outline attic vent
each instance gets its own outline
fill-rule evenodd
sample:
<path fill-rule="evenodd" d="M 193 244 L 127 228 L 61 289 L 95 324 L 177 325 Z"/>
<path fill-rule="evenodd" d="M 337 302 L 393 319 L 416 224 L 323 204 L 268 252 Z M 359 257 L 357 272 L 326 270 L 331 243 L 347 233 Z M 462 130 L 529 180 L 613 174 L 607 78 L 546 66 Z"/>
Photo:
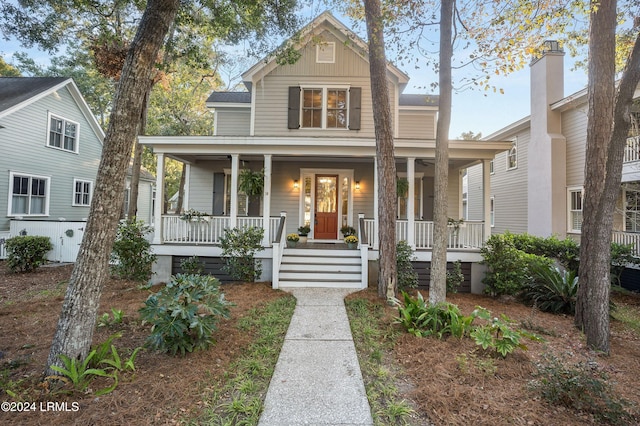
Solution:
<path fill-rule="evenodd" d="M 316 63 L 335 63 L 335 42 L 323 42 L 323 43 L 316 45 Z"/>

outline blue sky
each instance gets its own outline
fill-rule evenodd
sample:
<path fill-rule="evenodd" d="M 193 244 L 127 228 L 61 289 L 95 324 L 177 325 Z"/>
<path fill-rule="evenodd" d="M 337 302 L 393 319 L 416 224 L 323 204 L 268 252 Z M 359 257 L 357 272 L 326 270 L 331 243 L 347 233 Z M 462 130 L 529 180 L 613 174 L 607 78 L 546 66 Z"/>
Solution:
<path fill-rule="evenodd" d="M 529 66 L 524 69 L 506 76 L 494 76 L 491 81 L 493 85 L 504 90 L 504 94 L 481 90 L 467 90 L 463 92 L 453 94 L 452 120 L 449 137 L 453 139 L 468 131 L 479 132 L 486 136 L 528 115 L 530 110 Z M 402 65 L 398 66 L 409 75 L 411 79 L 404 93 L 429 93 L 428 88 L 433 81 L 437 81 L 437 76 L 430 68 L 414 69 L 405 69 Z M 586 73 L 582 71 L 570 71 L 572 60 L 567 53 L 565 57 L 565 97 L 582 89 L 587 85 Z M 14 52 L 25 50 L 15 41 L 0 40 L 0 52 L 5 60 L 10 63 Z M 31 49 L 27 51 L 37 63 L 47 64 L 49 60 L 49 54 L 35 49 Z M 346 25 L 350 25 L 350 20 L 337 17 Z M 457 74 L 467 71 L 463 70 L 454 70 L 454 80 Z M 394 57 L 387 57 L 393 61 Z"/>

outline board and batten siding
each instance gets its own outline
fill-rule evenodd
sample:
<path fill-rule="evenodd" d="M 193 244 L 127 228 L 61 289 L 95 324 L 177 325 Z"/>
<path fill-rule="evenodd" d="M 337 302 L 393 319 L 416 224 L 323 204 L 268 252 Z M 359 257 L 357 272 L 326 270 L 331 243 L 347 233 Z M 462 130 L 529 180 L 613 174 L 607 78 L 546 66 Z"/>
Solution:
<path fill-rule="evenodd" d="M 294 64 L 278 66 L 254 84 L 255 100 L 255 120 L 254 134 L 258 136 L 281 135 L 286 136 L 363 137 L 374 137 L 373 113 L 369 74 L 369 64 L 363 57 L 332 34 L 326 31 L 320 34 L 320 39 L 329 42 L 335 42 L 335 63 L 316 63 L 316 45 L 311 43 L 302 48 L 300 59 Z M 321 129 L 287 129 L 289 87 L 299 85 L 326 87 L 345 85 L 361 88 L 361 130 Z M 393 103 L 397 95 L 395 85 L 389 80 L 390 98 Z M 395 108 L 391 107 L 392 118 L 395 122 Z"/>
<path fill-rule="evenodd" d="M 250 108 L 242 109 L 238 108 L 230 109 L 216 108 L 215 134 L 218 136 L 245 136 L 250 134 Z"/>
<path fill-rule="evenodd" d="M 50 178 L 49 213 L 47 217 L 32 217 L 36 220 L 58 220 L 62 218 L 69 221 L 79 221 L 88 217 L 90 207 L 72 206 L 74 190 L 74 179 L 92 181 L 94 186 L 102 150 L 102 142 L 93 131 L 89 123 L 78 107 L 68 89 L 65 87 L 1 119 L 0 142 L 5 150 L 5 155 L 0 157 L 0 169 L 4 170 L 0 188 L 0 230 L 9 230 L 8 204 L 9 196 L 9 173 L 14 172 L 29 175 L 36 175 Z M 48 112 L 79 124 L 78 153 L 48 147 Z M 32 219 L 28 215 L 23 219 Z"/>
<path fill-rule="evenodd" d="M 495 218 L 492 233 L 497 234 L 507 231 L 514 233 L 525 233 L 528 229 L 527 191 L 528 183 L 527 169 L 528 165 L 528 148 L 531 132 L 527 129 L 517 134 L 517 165 L 515 169 L 507 170 L 507 152 L 503 152 L 497 155 L 494 160 L 494 173 L 491 177 L 491 195 L 494 199 Z M 511 140 L 516 136 L 502 139 Z M 529 188 L 530 191 L 536 188 Z"/>

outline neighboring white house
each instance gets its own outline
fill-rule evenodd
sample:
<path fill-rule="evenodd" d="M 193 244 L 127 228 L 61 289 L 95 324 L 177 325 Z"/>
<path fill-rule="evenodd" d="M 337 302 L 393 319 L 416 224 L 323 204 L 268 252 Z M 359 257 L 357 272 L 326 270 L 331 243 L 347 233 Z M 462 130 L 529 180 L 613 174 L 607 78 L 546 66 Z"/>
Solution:
<path fill-rule="evenodd" d="M 506 231 L 544 236 L 554 235 L 579 239 L 581 230 L 588 105 L 586 89 L 568 96 L 564 96 L 563 81 L 564 77 L 563 66 L 564 53 L 555 42 L 547 42 L 544 54 L 530 64 L 531 82 L 531 115 L 524 118 L 484 138 L 488 142 L 498 140 L 512 142 L 510 151 L 497 154 L 490 165 L 490 205 L 493 233 L 502 233 Z M 640 174 L 640 135 L 638 128 L 640 109 L 636 103 L 633 112 L 633 125 L 627 141 L 623 167 L 622 184 L 614 220 L 614 241 L 636 244 L 640 239 Z M 472 219 L 481 217 L 482 167 L 473 167 L 468 170 L 468 217 Z M 636 91 L 636 99 L 640 98 L 640 91 Z"/>
<path fill-rule="evenodd" d="M 206 218 L 195 221 L 183 221 L 179 215 L 162 215 L 160 203 L 156 203 L 154 252 L 158 255 L 154 279 L 161 281 L 177 270 L 179 259 L 193 255 L 212 261 L 220 257 L 219 239 L 226 227 L 255 226 L 264 228 L 263 279 L 272 281 L 274 287 L 301 285 L 359 287 L 368 285 L 368 263 L 378 258 L 378 194 L 375 139 L 367 44 L 326 11 L 303 30 L 301 39 L 294 46 L 301 56 L 295 64 L 281 66 L 274 57 L 259 61 L 241 76 L 248 92 L 215 92 L 206 102 L 215 115 L 215 136 L 141 137 L 141 143 L 151 147 L 158 158 L 157 199 L 162 199 L 163 159 L 168 156 L 186 163 L 185 208 L 207 213 Z M 391 101 L 398 178 L 408 180 L 408 191 L 398 199 L 397 237 L 415 247 L 418 260 L 428 262 L 431 258 L 435 144 L 438 98 L 432 95 L 403 93 L 409 76 L 390 63 L 386 69 Z M 449 216 L 460 219 L 462 207 L 460 171 L 474 164 L 487 163 L 498 153 L 510 148 L 509 142 L 450 141 L 449 182 Z M 451 229 L 449 260 L 461 260 L 468 264 L 474 281 L 479 282 L 480 275 L 471 264 L 480 260 L 479 249 L 490 230 L 481 217 L 477 222 L 467 222 L 459 230 Z M 257 202 L 238 191 L 238 177 L 242 169 L 264 170 L 264 191 L 256 213 L 252 213 Z M 283 237 L 305 224 L 311 227 L 308 246 L 317 250 L 283 248 Z M 360 251 L 335 250 L 325 252 L 318 247 L 340 248 L 342 226 L 354 226 L 358 231 Z M 339 266 L 353 256 L 355 265 Z M 488 203 L 483 211 L 489 213 Z"/>

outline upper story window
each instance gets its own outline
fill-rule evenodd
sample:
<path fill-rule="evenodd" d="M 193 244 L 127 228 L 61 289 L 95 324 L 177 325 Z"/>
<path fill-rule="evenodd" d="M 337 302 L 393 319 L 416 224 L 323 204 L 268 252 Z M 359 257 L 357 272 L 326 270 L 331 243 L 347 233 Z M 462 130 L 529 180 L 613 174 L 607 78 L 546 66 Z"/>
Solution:
<path fill-rule="evenodd" d="M 294 86 L 289 89 L 288 129 L 339 129 L 360 130 L 361 88 L 355 87 L 304 87 Z"/>
<path fill-rule="evenodd" d="M 78 152 L 78 144 L 79 124 L 75 122 L 50 114 L 49 115 L 48 146 L 72 152 Z"/>
<path fill-rule="evenodd" d="M 323 42 L 316 45 L 316 63 L 335 63 L 335 48 L 336 42 Z"/>
<path fill-rule="evenodd" d="M 49 186 L 50 178 L 48 177 L 14 173 L 10 171 L 10 181 L 8 211 L 9 216 L 25 215 L 26 216 L 43 216 L 48 215 L 49 195 Z"/>
<path fill-rule="evenodd" d="M 507 161 L 506 167 L 507 169 L 508 170 L 517 168 L 517 140 L 512 141 L 512 145 L 511 149 L 508 151 L 506 159 Z"/>
<path fill-rule="evenodd" d="M 494 168 L 494 160 L 491 160 L 489 163 L 489 168 L 490 174 L 494 174 L 495 173 Z"/>
<path fill-rule="evenodd" d="M 74 179 L 74 192 L 72 206 L 90 206 L 92 191 L 93 182 L 86 180 Z"/>

